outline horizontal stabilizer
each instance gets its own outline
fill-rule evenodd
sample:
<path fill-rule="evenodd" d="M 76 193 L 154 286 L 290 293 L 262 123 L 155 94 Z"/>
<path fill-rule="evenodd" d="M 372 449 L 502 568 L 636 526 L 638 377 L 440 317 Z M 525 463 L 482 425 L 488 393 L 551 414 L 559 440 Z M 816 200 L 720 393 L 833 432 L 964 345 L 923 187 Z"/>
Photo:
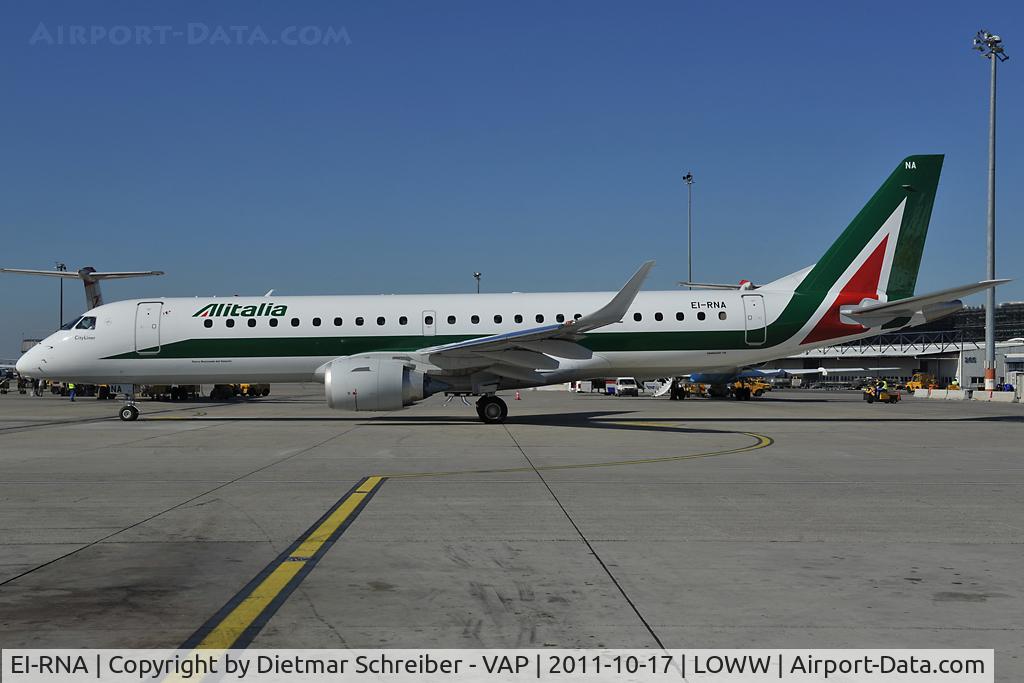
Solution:
<path fill-rule="evenodd" d="M 911 318 L 914 325 L 938 319 L 956 312 L 962 308 L 961 298 L 1009 282 L 1009 279 L 995 279 L 977 282 L 928 294 L 911 297 L 889 302 L 865 301 L 856 306 L 845 306 L 840 308 L 840 314 L 850 321 L 868 327 L 876 327 L 898 318 Z"/>
<path fill-rule="evenodd" d="M 724 290 L 746 290 L 757 289 L 757 287 L 748 281 L 744 281 L 738 284 L 703 283 L 687 281 L 679 281 L 677 284 L 681 286 L 691 287 L 697 289 Z"/>
<path fill-rule="evenodd" d="M 122 279 L 136 277 L 156 276 L 163 275 L 165 271 L 112 271 L 106 272 L 83 269 L 79 271 L 41 270 L 32 269 L 0 268 L 0 272 L 20 274 L 27 274 L 72 279 L 94 280 L 115 279 Z"/>
<path fill-rule="evenodd" d="M 100 282 L 104 280 L 121 279 L 163 275 L 165 271 L 96 271 L 92 266 L 86 266 L 76 271 L 23 269 L 11 268 L 0 268 L 0 272 L 35 275 L 71 279 L 79 279 L 84 283 L 87 311 L 104 304 L 100 289 Z"/>

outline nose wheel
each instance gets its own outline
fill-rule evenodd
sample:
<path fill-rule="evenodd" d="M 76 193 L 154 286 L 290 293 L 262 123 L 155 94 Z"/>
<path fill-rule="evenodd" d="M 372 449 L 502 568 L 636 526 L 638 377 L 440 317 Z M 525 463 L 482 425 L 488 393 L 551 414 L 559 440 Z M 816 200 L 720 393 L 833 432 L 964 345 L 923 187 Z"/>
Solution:
<path fill-rule="evenodd" d="M 487 424 L 499 424 L 504 422 L 508 414 L 508 408 L 506 403 L 500 398 L 494 395 L 484 395 L 477 401 L 476 408 L 478 415 L 483 422 Z"/>
<path fill-rule="evenodd" d="M 122 421 L 136 421 L 139 415 L 139 410 L 133 405 L 124 405 L 119 412 L 119 416 Z"/>

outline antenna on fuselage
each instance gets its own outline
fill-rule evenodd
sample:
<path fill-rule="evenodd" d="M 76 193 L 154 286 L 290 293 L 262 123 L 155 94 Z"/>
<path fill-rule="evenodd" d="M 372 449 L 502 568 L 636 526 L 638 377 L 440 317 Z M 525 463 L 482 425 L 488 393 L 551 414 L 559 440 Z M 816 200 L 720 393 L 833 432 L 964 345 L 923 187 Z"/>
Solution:
<path fill-rule="evenodd" d="M 99 283 L 103 280 L 164 275 L 164 271 L 105 271 L 101 272 L 90 266 L 80 268 L 77 272 L 62 270 L 40 270 L 30 269 L 0 268 L 0 272 L 36 275 L 69 279 L 80 279 L 84 285 L 87 304 L 86 311 L 101 305 L 103 301 Z"/>

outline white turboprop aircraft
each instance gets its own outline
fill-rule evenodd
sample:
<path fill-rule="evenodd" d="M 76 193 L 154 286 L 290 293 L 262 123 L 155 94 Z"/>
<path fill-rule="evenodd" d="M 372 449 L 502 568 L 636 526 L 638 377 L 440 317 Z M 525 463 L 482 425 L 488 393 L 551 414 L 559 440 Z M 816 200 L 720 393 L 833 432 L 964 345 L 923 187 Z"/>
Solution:
<path fill-rule="evenodd" d="M 905 158 L 816 265 L 756 288 L 746 285 L 734 291 L 711 290 L 639 292 L 653 262 L 646 262 L 618 293 L 585 293 L 195 298 L 154 298 L 116 302 L 95 308 L 27 352 L 16 365 L 22 375 L 94 383 L 205 383 L 322 381 L 330 408 L 365 411 L 394 411 L 438 392 L 480 396 L 476 410 L 484 423 L 502 422 L 508 408 L 495 392 L 602 376 L 665 377 L 686 368 L 723 382 L 752 366 L 818 346 L 850 340 L 929 321 L 960 309 L 958 298 L 1005 281 L 985 281 L 922 296 L 913 294 L 943 157 L 926 155 Z M 130 400 L 120 412 L 122 419 L 134 420 L 139 412 Z"/>
<path fill-rule="evenodd" d="M 103 299 L 100 288 L 100 282 L 104 280 L 121 279 L 164 275 L 164 271 L 113 271 L 101 272 L 90 266 L 86 266 L 77 271 L 25 269 L 17 268 L 0 268 L 0 273 L 24 274 L 69 279 L 80 279 L 84 285 L 87 308 L 90 309 L 103 305 Z"/>

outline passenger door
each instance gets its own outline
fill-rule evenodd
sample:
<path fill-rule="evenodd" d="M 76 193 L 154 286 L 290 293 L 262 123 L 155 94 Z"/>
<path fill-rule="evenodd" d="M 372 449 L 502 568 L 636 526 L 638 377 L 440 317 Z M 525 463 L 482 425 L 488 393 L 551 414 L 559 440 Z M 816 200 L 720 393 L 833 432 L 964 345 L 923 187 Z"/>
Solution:
<path fill-rule="evenodd" d="M 745 340 L 747 345 L 756 346 L 763 345 L 766 341 L 766 319 L 763 296 L 756 294 L 746 294 L 742 296 L 744 313 L 745 331 Z"/>
<path fill-rule="evenodd" d="M 154 355 L 160 353 L 160 323 L 162 312 L 162 302 L 144 302 L 137 305 L 135 325 L 135 347 L 136 353 Z"/>

